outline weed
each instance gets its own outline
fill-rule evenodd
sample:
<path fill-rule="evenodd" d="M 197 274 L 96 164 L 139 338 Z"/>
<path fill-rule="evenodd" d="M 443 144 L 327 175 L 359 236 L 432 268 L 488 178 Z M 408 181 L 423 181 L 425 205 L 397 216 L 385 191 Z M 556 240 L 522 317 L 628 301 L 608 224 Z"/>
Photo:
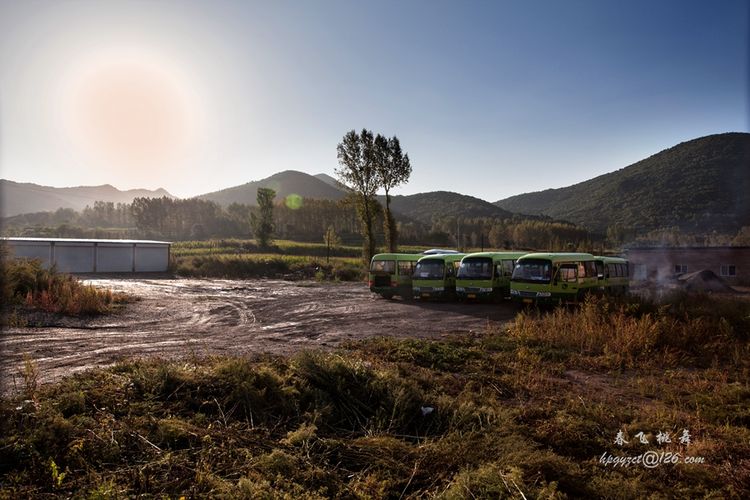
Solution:
<path fill-rule="evenodd" d="M 50 386 L 36 386 L 32 361 L 19 397 L 0 400 L 0 497 L 65 497 L 380 498 L 508 498 L 681 497 L 744 498 L 750 496 L 750 473 L 744 457 L 750 456 L 750 383 L 746 341 L 742 314 L 725 305 L 686 307 L 684 301 L 667 304 L 602 302 L 589 301 L 580 308 L 543 314 L 525 313 L 506 328 L 441 341 L 376 339 L 353 343 L 334 353 L 306 352 L 290 357 L 155 359 L 130 361 L 72 376 Z M 602 453 L 637 456 L 647 450 L 677 452 L 703 457 L 704 463 L 665 465 L 655 469 L 607 467 L 598 461 Z M 691 445 L 653 443 L 657 431 L 679 432 L 690 429 Z M 618 430 L 626 433 L 629 443 L 620 447 L 612 442 Z M 653 444 L 640 444 L 635 436 L 640 429 Z"/>

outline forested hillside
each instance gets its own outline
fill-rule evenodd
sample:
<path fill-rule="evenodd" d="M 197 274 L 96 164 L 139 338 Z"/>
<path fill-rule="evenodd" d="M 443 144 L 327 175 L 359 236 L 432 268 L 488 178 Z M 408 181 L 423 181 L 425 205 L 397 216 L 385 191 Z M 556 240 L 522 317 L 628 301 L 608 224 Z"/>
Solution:
<path fill-rule="evenodd" d="M 96 201 L 119 203 L 129 203 L 137 197 L 173 197 L 165 189 L 150 190 L 144 189 L 120 190 L 108 184 L 99 186 L 85 186 L 60 188 L 29 183 L 20 183 L 0 178 L 0 214 L 5 217 L 21 214 L 45 211 L 54 211 L 60 208 L 81 210 L 88 206 L 93 206 Z"/>
<path fill-rule="evenodd" d="M 508 218 L 513 216 L 513 214 L 481 199 L 457 193 L 444 191 L 436 191 L 405 196 L 392 196 L 392 207 L 393 211 L 426 224 L 431 224 L 433 220 L 448 217 L 465 217 L 469 218 L 486 217 Z"/>
<path fill-rule="evenodd" d="M 545 215 L 558 219 L 568 220 L 600 233 L 616 226 L 641 234 L 654 229 L 676 227 L 685 232 L 700 233 L 715 232 L 733 234 L 750 222 L 750 133 L 727 133 L 704 137 L 679 144 L 620 170 L 569 187 L 519 195 L 498 201 L 496 205 L 512 212 Z"/>
<path fill-rule="evenodd" d="M 269 188 L 276 191 L 276 201 L 282 200 L 291 195 L 296 195 L 303 198 L 316 199 L 338 200 L 344 197 L 345 193 L 327 182 L 305 173 L 291 170 L 287 170 L 258 181 L 249 182 L 245 184 L 198 196 L 198 198 L 215 202 L 221 205 L 226 206 L 235 203 L 255 205 L 258 188 Z"/>

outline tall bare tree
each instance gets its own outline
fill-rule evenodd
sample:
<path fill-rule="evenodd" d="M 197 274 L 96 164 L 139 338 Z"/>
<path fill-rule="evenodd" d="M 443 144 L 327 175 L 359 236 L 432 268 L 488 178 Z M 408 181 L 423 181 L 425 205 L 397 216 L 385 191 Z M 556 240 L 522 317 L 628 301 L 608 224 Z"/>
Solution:
<path fill-rule="evenodd" d="M 374 141 L 374 157 L 375 169 L 379 186 L 383 188 L 385 192 L 384 231 L 388 252 L 396 252 L 398 235 L 396 224 L 390 209 L 390 190 L 407 182 L 412 170 L 408 154 L 404 154 L 401 148 L 399 140 L 396 136 L 388 139 L 378 134 Z"/>
<path fill-rule="evenodd" d="M 336 175 L 341 183 L 351 188 L 356 200 L 356 207 L 360 218 L 362 234 L 364 238 L 363 249 L 363 258 L 368 264 L 375 253 L 376 244 L 374 234 L 374 222 L 377 211 L 375 195 L 379 187 L 379 180 L 374 164 L 374 140 L 373 133 L 363 128 L 359 135 L 353 129 L 345 134 L 342 141 L 337 147 L 337 155 L 340 167 L 335 170 Z"/>

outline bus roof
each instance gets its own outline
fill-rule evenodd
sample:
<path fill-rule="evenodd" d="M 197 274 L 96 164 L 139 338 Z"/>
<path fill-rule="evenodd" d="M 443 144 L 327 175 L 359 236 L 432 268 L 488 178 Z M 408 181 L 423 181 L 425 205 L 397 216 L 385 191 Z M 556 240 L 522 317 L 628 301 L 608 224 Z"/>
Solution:
<path fill-rule="evenodd" d="M 462 253 L 451 253 L 449 254 L 431 254 L 420 258 L 418 262 L 424 261 L 435 260 L 451 262 L 459 261 L 466 255 Z"/>
<path fill-rule="evenodd" d="M 603 260 L 606 263 L 628 263 L 627 259 L 621 258 L 622 257 L 608 256 L 595 256 L 595 259 L 599 260 Z"/>
<path fill-rule="evenodd" d="M 448 249 L 440 249 L 434 248 L 436 249 L 432 249 L 426 250 L 421 254 L 426 255 L 451 254 L 462 254 L 463 256 L 463 253 L 456 250 Z"/>
<path fill-rule="evenodd" d="M 586 261 L 595 259 L 594 255 L 587 253 L 531 253 L 523 256 L 522 259 L 538 259 L 549 260 L 553 262 L 568 261 L 578 261 L 582 260 Z"/>
<path fill-rule="evenodd" d="M 478 252 L 467 254 L 463 258 L 474 258 L 509 259 L 517 259 L 523 256 L 527 255 L 527 252 L 513 252 L 510 251 L 506 252 Z"/>
<path fill-rule="evenodd" d="M 423 257 L 421 254 L 414 254 L 392 253 L 383 253 L 374 255 L 372 259 L 373 261 L 388 260 L 399 260 L 416 261 Z"/>

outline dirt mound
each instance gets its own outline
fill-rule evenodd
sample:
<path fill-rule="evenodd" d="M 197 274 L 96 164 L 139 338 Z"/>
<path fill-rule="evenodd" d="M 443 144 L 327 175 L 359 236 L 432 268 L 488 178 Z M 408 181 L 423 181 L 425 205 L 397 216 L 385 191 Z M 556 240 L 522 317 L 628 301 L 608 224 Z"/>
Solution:
<path fill-rule="evenodd" d="M 687 291 L 715 292 L 718 293 L 735 293 L 735 290 L 725 283 L 726 282 L 710 270 L 702 270 L 696 272 L 684 274 L 678 277 L 679 282 Z"/>

